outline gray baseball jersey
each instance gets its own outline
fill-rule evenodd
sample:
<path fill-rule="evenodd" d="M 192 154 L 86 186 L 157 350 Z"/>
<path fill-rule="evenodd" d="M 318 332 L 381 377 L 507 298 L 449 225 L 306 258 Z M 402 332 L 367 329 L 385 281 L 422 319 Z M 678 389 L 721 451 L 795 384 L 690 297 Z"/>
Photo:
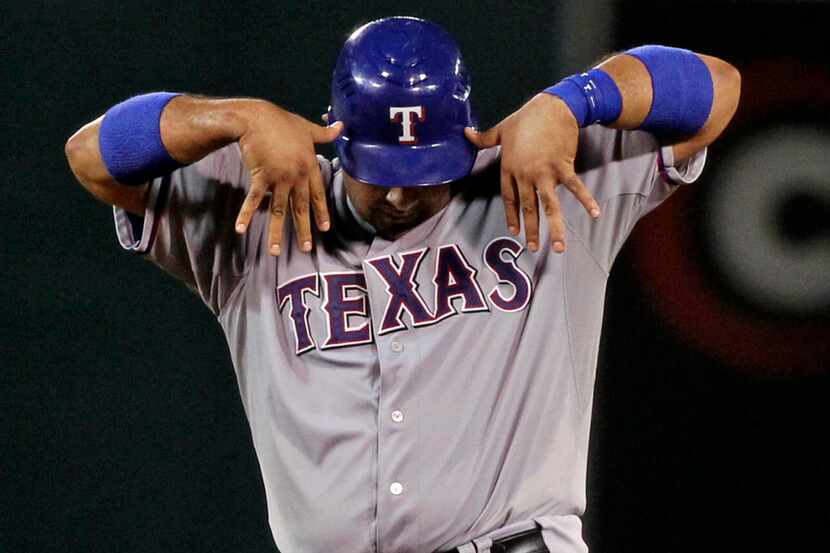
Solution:
<path fill-rule="evenodd" d="M 232 228 L 249 180 L 237 145 L 231 145 L 152 183 L 149 206 L 142 221 L 115 209 L 117 233 L 124 248 L 140 252 L 194 290 L 216 316 L 226 336 L 265 485 L 271 529 L 281 552 L 426 553 L 460 546 L 465 551 L 487 552 L 493 539 L 540 525 L 549 550 L 559 553 L 586 552 L 579 518 L 584 511 L 589 426 L 606 282 L 614 258 L 638 219 L 671 194 L 675 183 L 694 181 L 704 164 L 705 150 L 680 168 L 674 167 L 671 147 L 660 148 L 651 135 L 592 126 L 581 132 L 576 169 L 601 206 L 602 218 L 593 221 L 564 187 L 558 190 L 567 227 L 568 251 L 560 256 L 545 246 L 534 254 L 507 231 L 498 182 L 498 148 L 480 152 L 472 175 L 460 183 L 449 205 L 393 242 L 370 234 L 349 205 L 338 165 L 319 158 L 324 178 L 329 187 L 333 231 L 317 236 L 312 254 L 299 252 L 289 222 L 280 258 L 267 255 L 268 208 L 261 208 L 244 236 L 237 236 Z M 540 244 L 549 244 L 546 221 L 542 217 Z"/>

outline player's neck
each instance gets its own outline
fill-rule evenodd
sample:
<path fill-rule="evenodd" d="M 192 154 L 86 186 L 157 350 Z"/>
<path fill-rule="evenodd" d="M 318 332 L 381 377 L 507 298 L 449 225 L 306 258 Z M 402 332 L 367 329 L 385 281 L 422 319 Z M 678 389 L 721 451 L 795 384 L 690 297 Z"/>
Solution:
<path fill-rule="evenodd" d="M 411 188 L 401 187 L 384 187 L 372 185 L 358 181 L 344 172 L 343 182 L 350 210 L 360 225 L 367 230 L 372 229 L 376 235 L 389 240 L 394 240 L 433 216 L 449 204 L 451 197 L 449 185 Z"/>

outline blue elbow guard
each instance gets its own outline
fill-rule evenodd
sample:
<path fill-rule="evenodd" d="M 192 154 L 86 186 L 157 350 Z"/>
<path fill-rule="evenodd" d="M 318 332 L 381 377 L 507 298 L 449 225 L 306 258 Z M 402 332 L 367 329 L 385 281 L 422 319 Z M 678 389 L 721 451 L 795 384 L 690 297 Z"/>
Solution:
<path fill-rule="evenodd" d="M 711 75 L 707 66 L 697 55 L 688 50 L 655 45 L 646 45 L 624 52 L 642 61 L 651 75 L 653 90 L 652 108 L 640 128 L 661 137 L 676 137 L 693 135 L 702 128 L 709 116 L 713 104 L 714 90 Z"/>
<path fill-rule="evenodd" d="M 172 158 L 161 140 L 160 127 L 161 113 L 168 102 L 179 94 L 173 93 L 159 92 L 137 96 L 113 106 L 106 114 L 99 129 L 99 146 L 103 162 L 112 177 L 118 182 L 129 185 L 140 185 L 155 177 L 172 171 L 182 165 Z"/>
<path fill-rule="evenodd" d="M 589 72 L 571 76 L 544 90 L 546 93 L 554 95 L 562 99 L 574 114 L 579 127 L 584 127 L 595 123 L 606 124 L 613 122 L 619 117 L 622 109 L 622 97 L 616 84 L 608 74 L 599 69 L 593 69 Z"/>

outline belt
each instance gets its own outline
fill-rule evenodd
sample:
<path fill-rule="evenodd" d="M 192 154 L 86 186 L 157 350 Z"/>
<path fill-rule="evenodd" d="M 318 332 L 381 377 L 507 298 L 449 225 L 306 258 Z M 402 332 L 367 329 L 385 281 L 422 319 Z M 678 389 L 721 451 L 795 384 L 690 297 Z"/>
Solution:
<path fill-rule="evenodd" d="M 491 553 L 550 553 L 543 540 L 541 529 L 537 528 L 494 540 L 490 549 Z M 453 550 L 452 553 L 456 553 L 459 550 Z"/>

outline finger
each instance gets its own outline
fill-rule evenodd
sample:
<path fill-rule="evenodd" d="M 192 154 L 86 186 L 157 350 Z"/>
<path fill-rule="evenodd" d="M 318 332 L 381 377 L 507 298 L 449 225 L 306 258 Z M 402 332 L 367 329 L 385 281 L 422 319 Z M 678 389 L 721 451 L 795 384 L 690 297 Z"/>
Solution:
<path fill-rule="evenodd" d="M 468 140 L 480 149 L 488 148 L 498 145 L 500 142 L 500 129 L 498 125 L 486 131 L 480 132 L 471 127 L 466 127 L 464 132 Z"/>
<path fill-rule="evenodd" d="M 549 183 L 538 186 L 539 196 L 548 225 L 551 243 L 553 248 L 557 253 L 561 253 L 565 251 L 565 227 L 561 212 L 559 201 L 552 183 Z"/>
<path fill-rule="evenodd" d="M 587 211 L 591 217 L 596 218 L 600 216 L 600 210 L 598 204 L 587 187 L 582 181 L 577 174 L 573 173 L 563 178 L 560 178 L 560 182 L 574 195 Z"/>
<path fill-rule="evenodd" d="M 311 236 L 310 219 L 309 196 L 308 183 L 304 183 L 295 185 L 291 190 L 290 196 L 291 200 L 291 209 L 298 245 L 301 251 L 306 252 L 311 251 Z"/>
<path fill-rule="evenodd" d="M 342 133 L 344 126 L 342 122 L 338 121 L 333 124 L 325 127 L 310 122 L 312 139 L 314 143 L 319 144 L 329 143 L 333 141 Z"/>
<path fill-rule="evenodd" d="M 330 226 L 330 218 L 326 198 L 326 192 L 319 166 L 311 171 L 309 187 L 309 194 L 317 228 L 324 232 L 329 230 Z"/>
<path fill-rule="evenodd" d="M 534 252 L 538 250 L 538 245 L 539 241 L 538 234 L 539 229 L 538 210 L 538 198 L 534 186 L 528 182 L 524 181 L 518 181 L 517 184 L 522 215 L 524 223 L 525 235 L 528 249 Z"/>
<path fill-rule="evenodd" d="M 283 184 L 277 186 L 272 194 L 270 212 L 269 237 L 269 250 L 272 255 L 279 255 L 281 252 L 281 247 L 284 224 L 284 219 L 288 206 L 288 198 L 290 187 Z"/>
<path fill-rule="evenodd" d="M 241 207 L 235 223 L 235 229 L 237 233 L 241 234 L 246 231 L 254 214 L 257 210 L 266 194 L 267 188 L 259 177 L 253 176 L 251 180 L 251 186 Z"/>
<path fill-rule="evenodd" d="M 509 232 L 514 236 L 519 233 L 520 223 L 518 193 L 514 178 L 506 171 L 502 169 L 501 180 L 501 193 L 505 210 L 506 222 Z"/>

